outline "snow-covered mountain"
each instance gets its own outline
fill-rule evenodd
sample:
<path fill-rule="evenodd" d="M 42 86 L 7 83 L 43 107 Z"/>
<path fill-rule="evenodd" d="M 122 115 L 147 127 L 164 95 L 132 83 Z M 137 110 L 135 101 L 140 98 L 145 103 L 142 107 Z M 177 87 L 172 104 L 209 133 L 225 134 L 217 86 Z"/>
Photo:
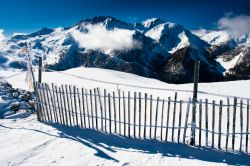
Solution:
<path fill-rule="evenodd" d="M 128 23 L 109 16 L 101 16 L 90 19 L 83 19 L 78 23 L 70 27 L 53 29 L 43 28 L 36 32 L 29 34 L 18 34 L 13 36 L 1 45 L 0 56 L 0 68 L 16 68 L 25 69 L 26 65 L 26 61 L 23 47 L 28 47 L 33 58 L 33 64 L 38 65 L 37 57 L 42 56 L 46 67 L 57 70 L 63 70 L 80 66 L 95 67 L 110 69 L 137 74 L 143 76 L 157 78 L 167 82 L 178 83 L 191 82 L 193 78 L 193 70 L 194 60 L 201 60 L 201 81 L 216 81 L 224 79 L 224 75 L 232 68 L 226 68 L 221 56 L 230 51 L 240 47 L 239 41 L 235 42 L 223 32 L 191 32 L 179 24 L 167 22 L 157 18 L 150 19 L 140 23 Z"/>

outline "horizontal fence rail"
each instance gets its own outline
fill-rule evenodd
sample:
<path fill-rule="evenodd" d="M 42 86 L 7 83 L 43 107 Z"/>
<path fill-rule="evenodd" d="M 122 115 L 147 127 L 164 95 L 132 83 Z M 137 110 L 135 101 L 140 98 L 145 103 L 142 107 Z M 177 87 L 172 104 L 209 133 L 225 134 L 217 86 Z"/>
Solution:
<path fill-rule="evenodd" d="M 210 101 L 207 99 L 193 102 L 191 98 L 187 101 L 178 100 L 178 94 L 175 93 L 174 98 L 168 97 L 164 99 L 158 97 L 156 98 L 147 93 L 136 92 L 116 90 L 117 91 L 102 90 L 99 88 L 89 89 L 66 85 L 57 86 L 53 84 L 43 84 L 36 84 L 37 110 L 38 120 L 43 122 L 56 123 L 68 126 L 74 126 L 96 130 L 102 132 L 140 139 L 152 139 L 162 141 L 189 144 L 192 130 L 195 134 L 195 146 L 205 146 L 223 150 L 232 151 L 249 152 L 249 100 L 245 100 L 234 98 L 232 102 L 228 97 L 227 101 Z M 195 122 L 192 122 L 192 109 L 195 108 Z"/>

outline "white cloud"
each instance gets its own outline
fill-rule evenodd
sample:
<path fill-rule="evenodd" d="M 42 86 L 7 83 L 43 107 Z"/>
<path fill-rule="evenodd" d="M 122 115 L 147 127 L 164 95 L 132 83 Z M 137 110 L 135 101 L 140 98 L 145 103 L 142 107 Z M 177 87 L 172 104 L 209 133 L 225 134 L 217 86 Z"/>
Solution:
<path fill-rule="evenodd" d="M 89 49 L 100 49 L 106 52 L 113 50 L 122 50 L 135 48 L 140 47 L 140 43 L 134 40 L 133 37 L 134 31 L 127 30 L 123 29 L 119 29 L 115 28 L 114 30 L 108 30 L 101 24 L 94 25 L 88 24 L 90 25 L 86 25 L 87 32 L 81 32 L 77 30 L 72 31 L 71 34 L 79 44 L 82 47 Z"/>
<path fill-rule="evenodd" d="M 2 29 L 0 29 L 0 42 L 4 41 L 6 38 L 4 34 L 3 35 L 4 30 Z"/>
<path fill-rule="evenodd" d="M 243 15 L 237 16 L 226 15 L 225 17 L 220 18 L 218 22 L 217 21 L 218 28 L 226 31 L 231 35 L 236 38 L 239 38 L 243 36 L 244 35 L 250 35 L 250 16 Z"/>

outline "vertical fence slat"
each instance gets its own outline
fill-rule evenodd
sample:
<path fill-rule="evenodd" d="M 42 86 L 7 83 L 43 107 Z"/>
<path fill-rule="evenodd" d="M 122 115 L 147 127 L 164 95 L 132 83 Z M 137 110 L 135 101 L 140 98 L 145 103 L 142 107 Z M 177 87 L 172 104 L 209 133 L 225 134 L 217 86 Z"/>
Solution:
<path fill-rule="evenodd" d="M 167 115 L 166 128 L 165 141 L 168 141 L 168 133 L 169 123 L 169 119 L 170 115 L 169 117 L 170 111 L 171 97 L 168 97 L 168 104 Z"/>
<path fill-rule="evenodd" d="M 78 111 L 77 107 L 76 94 L 76 88 L 77 87 L 73 86 L 74 100 L 75 111 L 76 119 L 76 123 L 77 127 L 79 127 L 78 118 Z"/>
<path fill-rule="evenodd" d="M 65 120 L 64 115 L 65 109 L 63 109 L 62 99 L 63 101 L 62 96 L 62 92 L 60 86 L 59 88 L 59 92 L 60 96 L 59 94 L 59 99 L 60 103 L 59 101 L 61 110 L 62 121 L 63 123 L 61 124 L 65 124 Z"/>
<path fill-rule="evenodd" d="M 60 122 L 58 123 L 61 124 L 63 123 L 62 120 L 60 108 L 60 104 L 59 106 L 60 102 L 59 99 L 58 90 L 57 86 L 55 86 L 55 90 L 57 101 L 57 105 Z"/>
<path fill-rule="evenodd" d="M 133 122 L 134 125 L 133 126 L 134 130 L 133 135 L 134 133 L 134 138 L 136 138 L 136 104 L 137 98 L 137 94 L 138 93 L 134 92 L 134 124 Z"/>
<path fill-rule="evenodd" d="M 78 99 L 79 109 L 80 117 L 79 115 L 80 119 L 79 117 L 80 120 L 81 128 L 83 128 L 83 116 L 82 109 L 83 107 L 81 103 L 80 93 L 78 87 L 76 90 Z"/>
<path fill-rule="evenodd" d="M 130 127 L 131 123 L 130 118 L 130 91 L 128 91 L 128 137 L 130 137 L 131 136 L 130 131 Z"/>
<path fill-rule="evenodd" d="M 103 108 L 101 98 L 100 90 L 101 89 L 97 88 L 97 93 L 99 101 L 100 108 L 101 120 L 101 131 L 105 131 L 103 129 L 104 124 L 103 119 Z M 120 121 L 119 120 L 119 122 L 120 122 Z"/>
<path fill-rule="evenodd" d="M 212 148 L 214 148 L 214 143 L 215 129 L 214 131 L 215 127 L 215 102 L 213 99 L 212 104 Z"/>
<path fill-rule="evenodd" d="M 176 108 L 177 96 L 177 92 L 175 92 L 174 105 L 173 115 L 172 128 L 172 142 L 174 142 L 174 138 L 175 128 L 175 120 Z"/>
<path fill-rule="evenodd" d="M 144 139 L 146 139 L 146 128 L 147 122 L 146 124 L 147 120 L 147 93 L 145 93 L 145 104 L 144 117 Z"/>
<path fill-rule="evenodd" d="M 44 109 L 45 107 L 45 114 L 46 112 L 45 116 L 47 116 L 48 122 L 52 122 L 51 121 L 49 114 L 48 109 L 46 98 L 46 97 L 44 89 L 44 87 L 43 83 L 39 85 L 41 85 L 41 87 L 43 94 L 44 107 L 45 105 Z"/>
<path fill-rule="evenodd" d="M 69 115 L 69 118 L 70 126 L 74 126 L 72 124 L 72 118 L 71 113 L 70 109 L 71 111 L 70 106 L 70 102 L 68 92 L 68 87 L 69 86 L 65 85 L 65 89 L 66 93 L 64 94 L 67 96 L 66 100 L 67 98 L 67 102 L 68 110 L 67 111 Z"/>
<path fill-rule="evenodd" d="M 39 86 L 41 86 L 38 82 L 37 87 L 38 97 L 39 101 L 39 105 L 40 111 L 39 110 L 40 116 L 42 121 L 45 122 L 46 121 L 45 112 L 44 106 L 43 102 L 42 95 L 41 87 Z"/>
<path fill-rule="evenodd" d="M 125 93 L 123 90 L 123 106 L 124 120 L 124 136 L 126 136 L 126 106 L 125 97 Z"/>
<path fill-rule="evenodd" d="M 81 94 L 82 100 L 83 112 L 83 116 L 84 128 L 87 128 L 86 120 L 86 116 L 85 105 L 85 95 L 84 90 L 85 89 L 81 88 Z"/>
<path fill-rule="evenodd" d="M 89 130 L 91 128 L 90 125 L 91 127 L 90 123 L 91 125 L 90 119 L 89 106 L 88 97 L 88 93 L 87 89 L 85 89 L 85 94 L 86 106 L 87 116 L 88 122 L 88 126 Z"/>
<path fill-rule="evenodd" d="M 152 95 L 150 95 L 150 127 L 149 138 L 151 139 L 152 125 L 152 103 L 153 99 L 152 101 Z"/>
<path fill-rule="evenodd" d="M 110 100 L 111 96 L 110 98 L 110 93 L 108 93 L 108 106 L 109 110 L 108 108 L 109 112 L 109 133 L 111 133 L 111 116 L 112 118 L 111 113 L 111 98 Z"/>
<path fill-rule="evenodd" d="M 240 104 L 240 153 L 242 150 L 242 146 L 243 132 L 243 102 L 241 99 Z"/>
<path fill-rule="evenodd" d="M 50 96 L 50 103 L 52 104 L 50 104 L 52 108 L 51 111 L 53 112 L 54 122 L 57 123 L 56 111 L 54 103 L 54 96 L 52 96 L 53 91 L 51 90 L 48 84 L 46 86 L 49 94 L 48 97 Z"/>
<path fill-rule="evenodd" d="M 50 102 L 49 88 L 47 83 L 45 83 L 44 86 L 46 94 L 46 97 L 44 98 L 47 98 L 47 102 L 49 110 L 50 117 L 51 119 L 52 124 L 54 120 L 53 121 L 53 117 L 52 113 L 53 111 L 51 107 L 52 105 Z"/>
<path fill-rule="evenodd" d="M 98 111 L 97 108 L 98 110 L 97 103 L 97 93 L 96 95 L 97 91 L 96 93 L 96 87 L 94 90 L 94 94 L 95 108 L 95 115 L 96 125 L 96 129 L 99 130 L 98 123 Z"/>
<path fill-rule="evenodd" d="M 235 128 L 236 116 L 236 112 L 237 108 L 236 110 L 237 106 L 237 98 L 234 98 L 233 113 L 233 126 L 232 131 L 233 129 L 232 134 L 232 149 L 235 150 Z"/>
<path fill-rule="evenodd" d="M 92 129 L 95 129 L 94 124 L 94 118 L 93 107 L 92 94 L 92 90 L 89 90 L 90 94 L 89 99 L 90 97 L 90 108 L 91 116 L 91 120 L 92 124 L 90 125 L 92 125 Z"/>
<path fill-rule="evenodd" d="M 202 100 L 200 100 L 199 105 L 199 146 L 201 146 L 201 141 L 202 127 Z"/>
<path fill-rule="evenodd" d="M 106 89 L 104 89 L 104 111 L 105 125 L 105 129 L 104 127 L 106 133 L 107 131 L 107 107 L 106 94 Z"/>
<path fill-rule="evenodd" d="M 141 138 L 141 92 L 139 92 L 139 138 Z"/>
<path fill-rule="evenodd" d="M 159 97 L 157 97 L 156 109 L 155 116 L 155 124 L 154 135 L 154 139 L 156 139 L 157 129 L 158 113 L 158 109 L 159 101 Z"/>
<path fill-rule="evenodd" d="M 229 133 L 230 119 L 230 101 L 228 97 L 227 99 L 227 127 L 226 142 L 226 150 L 228 150 L 228 145 Z"/>
<path fill-rule="evenodd" d="M 182 100 L 180 100 L 180 106 L 179 113 L 179 117 L 178 130 L 178 140 L 177 138 L 179 144 L 180 140 L 180 135 L 181 127 L 182 113 Z"/>
<path fill-rule="evenodd" d="M 72 94 L 73 93 L 71 87 L 71 85 L 69 85 L 69 91 L 70 97 L 70 101 L 72 116 L 72 122 L 74 127 L 76 125 L 75 121 L 75 117 L 74 119 L 76 112 L 75 114 L 74 107 L 74 106 Z"/>
<path fill-rule="evenodd" d="M 247 113 L 247 117 L 246 130 L 246 142 L 245 151 L 248 152 L 248 145 L 249 131 L 249 100 L 247 100 L 247 111 L 246 109 Z"/>
<path fill-rule="evenodd" d="M 119 119 L 119 133 L 121 136 L 121 100 L 120 89 L 118 89 L 118 105 Z"/>
<path fill-rule="evenodd" d="M 66 123 L 65 121 L 66 125 L 69 125 L 68 121 L 67 110 L 66 104 L 65 93 L 63 86 L 61 86 L 61 90 L 63 98 L 64 106 L 64 110 L 63 110 L 65 113 L 65 117 Z"/>
<path fill-rule="evenodd" d="M 206 146 L 208 146 L 208 99 L 206 99 L 205 102 L 205 121 L 206 125 L 205 123 L 206 127 L 205 125 L 206 131 Z"/>
<path fill-rule="evenodd" d="M 188 122 L 189 113 L 191 101 L 191 99 L 190 97 L 187 105 L 187 109 L 185 119 L 185 123 L 183 137 L 183 142 L 185 145 L 186 141 L 186 134 Z"/>
<path fill-rule="evenodd" d="M 161 115 L 161 129 L 160 136 L 160 140 L 163 141 L 163 124 L 164 110 L 164 105 L 165 101 L 163 98 L 162 102 L 162 106 Z"/>
<path fill-rule="evenodd" d="M 221 133 L 222 135 L 221 131 L 222 119 L 222 114 L 223 102 L 224 101 L 220 100 L 219 111 L 219 125 L 218 140 L 218 148 L 221 149 Z"/>
<path fill-rule="evenodd" d="M 56 104 L 56 100 L 55 93 L 54 84 L 52 83 L 51 85 L 52 89 L 53 101 L 53 106 L 55 109 L 54 110 L 55 112 L 56 122 L 59 123 L 59 118 L 57 113 Z"/>
<path fill-rule="evenodd" d="M 117 125 L 116 114 L 116 105 L 115 96 L 115 92 L 113 92 L 113 107 L 114 117 L 114 121 L 115 133 L 117 133 L 117 126 L 116 123 Z"/>

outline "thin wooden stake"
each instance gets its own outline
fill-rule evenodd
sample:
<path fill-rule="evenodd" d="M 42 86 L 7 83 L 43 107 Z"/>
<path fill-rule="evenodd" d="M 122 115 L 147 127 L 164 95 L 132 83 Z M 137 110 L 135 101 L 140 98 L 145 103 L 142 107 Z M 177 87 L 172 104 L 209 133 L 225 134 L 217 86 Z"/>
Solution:
<path fill-rule="evenodd" d="M 82 111 L 83 113 L 82 108 L 83 108 L 81 104 L 80 93 L 78 88 L 77 87 L 76 91 L 78 95 L 77 94 L 79 107 L 80 118 L 79 116 L 81 127 L 82 129 L 83 127 L 83 116 Z"/>
<path fill-rule="evenodd" d="M 111 133 L 111 116 L 112 118 L 111 113 L 111 98 L 110 100 L 111 96 L 110 98 L 110 93 L 108 93 L 108 101 L 109 115 L 109 133 Z"/>
<path fill-rule="evenodd" d="M 115 97 L 115 92 L 113 92 L 113 102 L 114 110 L 113 108 L 114 114 L 114 123 L 115 129 L 115 133 L 117 133 L 117 127 L 116 122 L 117 124 L 116 115 L 116 106 L 115 102 L 116 104 Z"/>
<path fill-rule="evenodd" d="M 228 150 L 228 143 L 229 133 L 230 119 L 230 101 L 228 97 L 227 99 L 227 128 L 226 143 L 226 150 Z"/>
<path fill-rule="evenodd" d="M 123 104 L 124 118 L 124 136 L 126 136 L 126 108 L 125 95 L 124 90 L 123 92 Z"/>
<path fill-rule="evenodd" d="M 172 128 L 172 142 L 174 142 L 174 138 L 175 126 L 175 120 L 176 108 L 177 96 L 177 92 L 175 92 L 174 105 L 173 115 Z"/>
<path fill-rule="evenodd" d="M 71 85 L 69 85 L 70 100 L 70 101 L 72 113 L 72 118 L 73 126 L 77 125 L 76 124 L 75 118 L 76 116 L 76 112 L 74 110 L 74 104 L 73 100 L 74 102 L 73 97 L 75 96 L 72 96 L 73 93 Z"/>
<path fill-rule="evenodd" d="M 81 92 L 82 102 L 83 110 L 82 108 L 83 114 L 83 115 L 84 128 L 87 128 L 86 119 L 86 117 L 85 108 L 86 110 L 85 105 L 85 97 L 84 90 L 85 89 L 81 88 Z"/>
<path fill-rule="evenodd" d="M 136 138 L 136 107 L 137 95 L 136 94 L 138 93 L 134 92 L 134 124 L 133 122 L 134 126 L 133 124 L 134 130 L 134 138 Z"/>
<path fill-rule="evenodd" d="M 144 139 L 146 139 L 146 128 L 147 122 L 146 124 L 147 120 L 147 93 L 145 93 L 145 106 L 144 119 Z"/>
<path fill-rule="evenodd" d="M 94 94 L 95 108 L 95 115 L 96 125 L 96 129 L 99 130 L 98 123 L 98 113 L 97 108 L 98 110 L 97 103 L 97 98 L 96 89 L 94 89 Z"/>
<path fill-rule="evenodd" d="M 128 91 L 128 137 L 132 136 L 130 134 L 130 124 L 131 126 L 130 117 L 130 91 Z"/>
<path fill-rule="evenodd" d="M 121 100 L 120 89 L 118 89 L 118 104 L 119 118 L 119 133 L 121 136 Z"/>
<path fill-rule="evenodd" d="M 178 131 L 178 140 L 177 138 L 179 144 L 180 141 L 180 134 L 181 128 L 182 114 L 182 105 L 183 101 L 181 99 L 180 101 L 180 105 L 179 118 Z"/>
<path fill-rule="evenodd" d="M 240 153 L 242 150 L 242 146 L 243 132 L 243 102 L 241 99 L 240 104 L 240 134 L 241 132 L 240 137 Z"/>
<path fill-rule="evenodd" d="M 223 102 L 224 101 L 220 100 L 219 113 L 219 131 L 218 135 L 219 133 L 218 138 L 219 136 L 218 141 L 218 148 L 221 149 L 221 133 L 222 135 L 221 131 L 222 119 L 222 114 Z"/>
<path fill-rule="evenodd" d="M 139 135 L 138 135 L 140 139 L 141 137 L 141 92 L 139 92 Z"/>
<path fill-rule="evenodd" d="M 77 87 L 73 86 L 74 100 L 75 111 L 76 117 L 76 123 L 77 127 L 79 127 L 78 118 L 78 112 L 77 107 L 76 94 L 76 88 Z"/>
<path fill-rule="evenodd" d="M 62 99 L 63 101 L 62 96 L 62 92 L 59 86 L 59 90 L 60 98 L 59 96 L 60 102 L 59 101 L 60 104 L 61 112 L 63 124 L 65 124 L 65 122 L 64 113 L 62 113 L 66 110 L 63 109 Z"/>
<path fill-rule="evenodd" d="M 104 112 L 105 124 L 105 128 L 104 126 L 105 132 L 107 132 L 107 107 L 106 94 L 106 92 L 107 94 L 106 89 L 104 89 Z"/>
<path fill-rule="evenodd" d="M 67 98 L 66 97 L 67 101 L 68 111 L 67 111 L 69 114 L 69 118 L 70 126 L 73 126 L 72 121 L 72 117 L 71 113 L 70 109 L 71 111 L 70 106 L 70 102 L 68 92 L 68 87 L 69 86 L 65 85 L 65 89 L 66 93 L 65 94 Z"/>
<path fill-rule="evenodd" d="M 237 103 L 237 99 L 235 96 L 234 100 L 233 111 L 233 126 L 232 130 L 233 128 L 232 135 L 232 149 L 235 150 L 235 131 L 236 117 Z"/>
<path fill-rule="evenodd" d="M 63 124 L 61 114 L 60 107 L 59 103 L 60 103 L 59 99 L 58 90 L 57 86 L 55 86 L 55 89 L 57 101 L 58 112 L 60 121 L 59 124 Z"/>
<path fill-rule="evenodd" d="M 152 125 L 152 103 L 153 99 L 152 101 L 152 95 L 150 95 L 150 129 L 149 138 L 151 139 Z"/>
<path fill-rule="evenodd" d="M 163 124 L 164 110 L 164 105 L 165 101 L 163 98 L 162 104 L 161 117 L 161 135 L 160 133 L 161 138 L 160 138 L 162 142 L 163 140 Z"/>
<path fill-rule="evenodd" d="M 50 96 L 50 100 L 52 109 L 51 111 L 53 112 L 54 120 L 55 123 L 59 123 L 57 121 L 56 109 L 54 103 L 54 96 L 52 96 L 53 91 L 50 89 L 48 84 L 47 83 L 46 87 L 48 91 L 49 94 L 48 97 Z"/>
<path fill-rule="evenodd" d="M 94 124 L 94 118 L 93 107 L 92 94 L 92 90 L 89 90 L 90 94 L 90 105 L 91 119 L 92 125 L 92 129 L 95 129 Z"/>
<path fill-rule="evenodd" d="M 86 109 L 87 113 L 88 125 L 89 130 L 91 128 L 90 125 L 91 127 L 90 123 L 91 125 L 90 119 L 89 106 L 88 97 L 88 93 L 87 89 L 85 89 L 85 93 L 86 103 Z"/>
<path fill-rule="evenodd" d="M 206 146 L 208 146 L 208 99 L 206 99 L 205 102 L 205 115 L 206 117 L 205 116 L 206 130 Z"/>
<path fill-rule="evenodd" d="M 165 140 L 167 143 L 168 139 L 168 135 L 169 121 L 170 107 L 171 101 L 171 97 L 168 97 L 168 105 L 167 116 L 166 129 Z"/>
<path fill-rule="evenodd" d="M 201 146 L 201 141 L 202 129 L 201 131 L 202 127 L 202 100 L 200 100 L 199 105 L 199 146 Z"/>
<path fill-rule="evenodd" d="M 97 89 L 98 96 L 99 98 L 99 102 L 101 114 L 101 131 L 105 131 L 103 129 L 104 124 L 103 119 L 103 109 L 102 105 L 100 91 L 98 87 Z"/>
<path fill-rule="evenodd" d="M 248 145 L 249 131 L 249 100 L 247 100 L 247 111 L 246 109 L 247 113 L 247 121 L 246 126 L 247 124 L 246 129 L 246 141 L 245 150 L 248 154 Z"/>
<path fill-rule="evenodd" d="M 212 148 L 214 148 L 214 141 L 215 129 L 214 131 L 215 127 L 215 102 L 213 99 L 212 104 Z"/>
<path fill-rule="evenodd" d="M 191 98 L 189 98 L 189 101 L 187 105 L 187 109 L 185 119 L 185 123 L 183 137 L 183 142 L 185 145 L 186 141 L 186 132 L 188 123 L 189 109 L 190 111 Z"/>
<path fill-rule="evenodd" d="M 52 121 L 49 114 L 48 107 L 47 103 L 46 98 L 44 87 L 44 84 L 43 83 L 39 85 L 43 86 L 42 87 L 43 97 L 45 108 L 46 112 L 45 110 L 47 116 L 48 122 L 52 122 Z"/>
<path fill-rule="evenodd" d="M 63 99 L 64 103 L 63 101 L 64 105 L 64 109 L 65 115 L 66 125 L 69 125 L 68 121 L 67 110 L 66 104 L 65 93 L 62 85 L 61 88 Z"/>
<path fill-rule="evenodd" d="M 157 128 L 158 114 L 158 109 L 159 101 L 159 97 L 157 97 L 156 109 L 155 118 L 155 123 L 154 136 L 155 141 L 156 140 Z"/>

